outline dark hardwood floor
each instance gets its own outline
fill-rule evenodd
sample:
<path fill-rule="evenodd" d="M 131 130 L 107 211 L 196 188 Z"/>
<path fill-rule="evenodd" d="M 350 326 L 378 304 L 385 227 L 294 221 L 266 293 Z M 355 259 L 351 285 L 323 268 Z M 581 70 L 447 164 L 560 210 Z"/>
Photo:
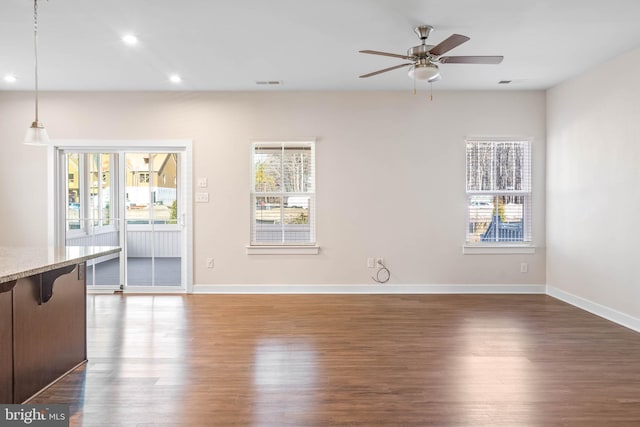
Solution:
<path fill-rule="evenodd" d="M 73 425 L 98 426 L 341 426 L 556 426 L 640 425 L 640 334 L 543 295 L 253 295 L 127 296 L 97 295 L 88 297 L 89 362 L 33 399 L 31 403 L 70 403 Z"/>

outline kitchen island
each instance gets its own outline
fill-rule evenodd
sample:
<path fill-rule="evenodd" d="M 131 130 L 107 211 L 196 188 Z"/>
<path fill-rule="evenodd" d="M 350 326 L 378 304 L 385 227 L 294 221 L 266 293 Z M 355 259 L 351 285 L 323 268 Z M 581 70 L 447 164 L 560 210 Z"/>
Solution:
<path fill-rule="evenodd" d="M 86 284 L 85 280 L 86 262 L 91 259 L 119 252 L 120 247 L 86 247 L 36 248 L 0 247 L 0 403 L 23 403 L 56 380 L 87 360 L 86 341 Z"/>

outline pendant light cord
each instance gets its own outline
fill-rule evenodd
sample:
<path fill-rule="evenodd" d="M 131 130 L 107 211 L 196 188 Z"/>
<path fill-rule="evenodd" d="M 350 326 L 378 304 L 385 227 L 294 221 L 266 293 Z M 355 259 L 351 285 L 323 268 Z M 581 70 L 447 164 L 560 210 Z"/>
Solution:
<path fill-rule="evenodd" d="M 38 111 L 38 91 L 39 87 L 38 82 L 38 33 L 37 16 L 38 18 L 37 1 L 39 0 L 34 0 L 34 42 L 35 76 L 35 122 L 37 123 L 39 122 Z"/>
<path fill-rule="evenodd" d="M 34 95 L 35 101 L 35 121 L 33 121 L 28 129 L 23 142 L 28 145 L 43 146 L 47 146 L 50 141 L 46 130 L 39 120 L 39 82 L 38 39 L 38 0 L 33 0 L 33 33 L 34 75 L 35 91 Z"/>

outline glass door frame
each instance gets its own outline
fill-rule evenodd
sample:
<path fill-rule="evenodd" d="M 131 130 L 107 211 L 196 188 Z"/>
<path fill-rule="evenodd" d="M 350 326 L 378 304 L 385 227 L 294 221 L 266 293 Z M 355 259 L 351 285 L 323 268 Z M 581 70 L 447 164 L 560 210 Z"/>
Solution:
<path fill-rule="evenodd" d="M 123 187 L 124 196 L 130 201 L 139 201 L 140 192 L 134 192 L 135 198 L 129 193 L 138 187 L 136 182 L 141 174 L 146 174 L 146 184 L 142 188 L 146 194 L 142 197 L 148 208 L 148 217 L 137 218 L 137 220 L 147 220 L 146 224 L 136 222 L 136 217 L 132 215 L 134 211 L 133 205 L 128 209 L 123 209 L 124 215 L 122 224 L 126 234 L 129 238 L 129 232 L 150 234 L 150 245 L 141 252 L 151 251 L 148 255 L 143 255 L 142 258 L 151 258 L 151 284 L 149 285 L 131 283 L 130 276 L 126 274 L 124 290 L 140 292 L 154 292 L 158 290 L 175 289 L 175 285 L 158 285 L 157 266 L 163 256 L 156 255 L 158 236 L 163 233 L 184 233 L 184 208 L 182 204 L 182 197 L 181 172 L 183 160 L 183 153 L 174 151 L 160 150 L 127 150 L 123 154 L 120 163 L 122 172 L 120 176 Z M 176 186 L 176 200 L 178 204 L 177 218 L 173 219 L 171 224 L 159 224 L 156 210 L 161 210 L 156 203 L 156 198 L 160 190 L 159 171 L 154 169 L 156 164 L 155 156 L 162 155 L 175 155 L 177 173 L 175 182 Z M 130 259 L 135 257 L 132 252 L 140 252 L 140 247 L 135 250 L 130 250 L 131 240 L 124 240 L 122 246 L 129 266 Z M 144 159 L 144 163 L 134 162 L 138 166 L 133 170 L 129 170 L 130 163 L 127 159 L 137 157 Z M 132 176 L 131 182 L 127 181 L 131 172 Z M 181 259 L 183 248 L 179 247 Z M 184 268 L 184 263 L 181 263 L 181 273 Z M 141 170 L 140 165 L 147 166 Z M 168 251 L 173 253 L 173 248 Z M 166 248 L 160 252 L 166 252 Z"/>
<path fill-rule="evenodd" d="M 182 227 L 181 246 L 181 287 L 151 286 L 135 286 L 130 290 L 135 292 L 172 293 L 193 292 L 193 223 L 192 140 L 53 140 L 48 150 L 48 213 L 48 241 L 50 246 L 65 246 L 66 224 L 65 226 L 66 206 L 63 202 L 66 198 L 66 174 L 64 156 L 64 151 L 117 153 L 120 175 L 124 175 L 124 152 L 144 152 L 159 153 L 174 152 L 179 154 L 180 164 L 178 181 L 182 183 L 178 191 L 179 204 L 183 207 L 178 220 Z M 126 255 L 126 230 L 124 192 L 124 182 L 119 182 L 119 187 L 123 202 L 118 205 L 118 216 L 121 222 L 121 269 L 125 268 L 123 262 Z"/>
<path fill-rule="evenodd" d="M 68 180 L 71 181 L 70 159 L 73 154 L 76 159 L 76 165 L 74 177 L 77 187 L 77 203 L 78 219 L 64 221 L 64 244 L 68 245 L 70 240 L 78 244 L 86 244 L 90 241 L 97 245 L 96 239 L 100 240 L 102 245 L 107 244 L 122 245 L 122 236 L 123 224 L 121 220 L 119 207 L 121 203 L 117 196 L 120 192 L 119 167 L 119 153 L 114 151 L 104 152 L 71 149 L 69 150 L 60 150 L 60 163 L 63 169 L 61 180 L 65 181 L 62 177 L 68 174 Z M 98 262 L 119 258 L 117 281 L 109 284 L 102 284 L 88 283 L 89 289 L 97 292 L 118 290 L 122 289 L 122 279 L 124 275 L 124 267 L 119 253 Z M 108 163 L 108 195 L 109 204 L 105 221 L 104 203 L 105 198 L 102 177 L 105 155 L 109 157 Z M 93 260 L 87 263 L 87 281 L 94 278 Z M 64 206 L 69 205 L 69 188 L 63 182 L 65 198 Z M 77 222 L 77 229 L 69 227 L 72 222 Z M 117 233 L 117 239 L 113 240 L 113 233 Z"/>

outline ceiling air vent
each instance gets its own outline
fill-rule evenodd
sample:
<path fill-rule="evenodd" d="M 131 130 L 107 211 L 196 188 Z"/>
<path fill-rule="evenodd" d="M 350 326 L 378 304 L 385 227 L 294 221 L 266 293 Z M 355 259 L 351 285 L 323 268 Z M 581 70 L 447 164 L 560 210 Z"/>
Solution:
<path fill-rule="evenodd" d="M 283 81 L 271 80 L 264 80 L 262 81 L 256 81 L 256 84 L 259 85 L 267 85 L 271 86 L 276 85 L 282 85 L 283 83 Z"/>
<path fill-rule="evenodd" d="M 512 80 L 502 80 L 497 83 L 499 84 L 508 84 L 512 83 Z"/>

